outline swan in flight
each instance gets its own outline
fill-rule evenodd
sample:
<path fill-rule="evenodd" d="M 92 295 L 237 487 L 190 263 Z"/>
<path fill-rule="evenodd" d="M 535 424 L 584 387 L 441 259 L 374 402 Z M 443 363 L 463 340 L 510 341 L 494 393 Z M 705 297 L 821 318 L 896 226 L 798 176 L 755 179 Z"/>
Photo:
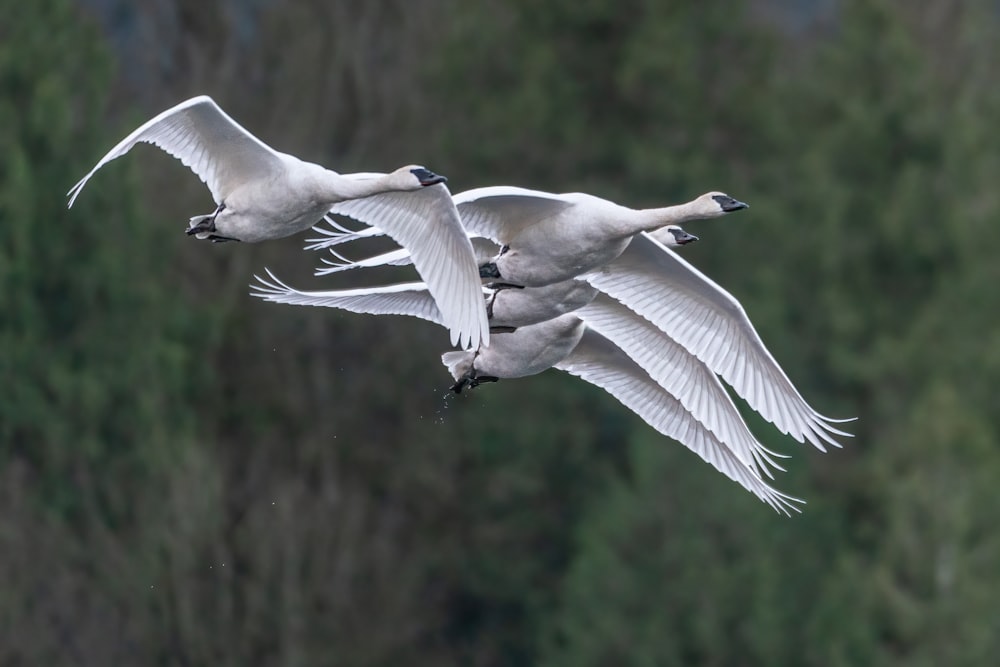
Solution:
<path fill-rule="evenodd" d="M 767 484 L 756 470 L 701 422 L 674 397 L 653 380 L 640 366 L 620 349 L 574 314 L 570 313 L 547 321 L 521 328 L 512 333 L 496 336 L 490 347 L 478 351 L 446 352 L 441 359 L 457 382 L 452 388 L 456 392 L 504 377 L 520 377 L 538 373 L 550 367 L 566 372 L 603 389 L 660 433 L 677 441 L 777 511 L 789 515 L 791 510 L 801 511 L 794 505 L 805 501 L 782 493 Z"/>
<path fill-rule="evenodd" d="M 713 218 L 744 209 L 749 206 L 721 192 L 709 192 L 683 204 L 651 209 L 631 209 L 598 197 L 581 193 L 555 194 L 508 186 L 493 186 L 462 192 L 453 196 L 463 224 L 470 235 L 489 239 L 501 246 L 499 254 L 490 261 L 480 265 L 480 276 L 519 286 L 541 286 L 573 278 L 614 260 L 638 233 L 658 230 L 668 225 L 679 225 L 692 220 Z M 344 215 L 368 224 L 375 224 L 384 213 L 364 200 L 339 202 L 331 208 L 331 213 Z"/>
<path fill-rule="evenodd" d="M 235 122 L 210 97 L 198 95 L 150 119 L 114 147 L 68 193 L 71 208 L 88 180 L 105 164 L 125 154 L 138 142 L 152 143 L 188 166 L 208 187 L 217 206 L 213 213 L 192 218 L 186 232 L 206 240 L 256 242 L 281 238 L 307 229 L 324 218 L 335 203 L 371 197 L 377 202 L 382 215 L 374 220 L 381 230 L 410 251 L 415 266 L 440 307 L 453 343 L 472 348 L 488 342 L 489 332 L 481 294 L 477 263 L 448 189 L 442 184 L 446 179 L 417 164 L 403 167 L 389 174 L 341 174 L 272 149 Z"/>
<path fill-rule="evenodd" d="M 694 413 L 653 378 L 636 361 L 574 312 L 538 323 L 520 327 L 515 332 L 492 336 L 491 345 L 474 350 L 444 353 L 442 360 L 456 381 L 452 388 L 457 393 L 485 382 L 529 376 L 553 367 L 564 370 L 606 390 L 660 433 L 679 441 L 738 483 L 780 512 L 799 511 L 792 503 L 802 501 L 780 493 L 765 483 L 758 469 L 771 476 L 764 463 L 780 469 L 767 450 L 754 439 L 715 375 L 696 368 L 701 363 L 688 354 L 687 364 L 697 369 L 693 380 L 678 377 L 696 391 L 708 391 L 707 397 L 697 398 Z M 440 324 L 440 314 L 423 284 L 418 282 L 379 287 L 320 292 L 301 292 L 286 285 L 269 272 L 269 279 L 259 278 L 253 294 L 268 301 L 291 304 L 335 307 L 356 313 L 409 315 Z M 579 312 L 588 311 L 598 321 L 602 310 L 600 298 Z M 623 332 L 623 327 L 606 327 L 613 334 Z M 661 355 L 662 350 L 652 348 L 647 355 Z M 700 413 L 710 426 L 698 419 Z"/>

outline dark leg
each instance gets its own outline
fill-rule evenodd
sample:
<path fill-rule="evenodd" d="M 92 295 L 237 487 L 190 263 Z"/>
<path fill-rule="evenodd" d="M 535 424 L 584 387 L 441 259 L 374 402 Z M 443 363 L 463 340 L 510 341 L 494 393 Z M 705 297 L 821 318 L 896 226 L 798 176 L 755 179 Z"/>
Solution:
<path fill-rule="evenodd" d="M 476 376 L 473 370 L 461 378 L 460 380 L 450 387 L 450 390 L 459 395 L 466 387 L 471 389 L 476 387 L 483 383 L 492 382 L 498 382 L 500 378 L 493 376 Z"/>
<path fill-rule="evenodd" d="M 189 226 L 185 231 L 186 235 L 194 235 L 200 233 L 211 233 L 215 231 L 214 221 L 212 220 L 210 216 L 204 216 L 200 218 L 193 218 L 190 222 Z"/>
<path fill-rule="evenodd" d="M 489 329 L 490 333 L 512 333 L 516 331 L 518 327 L 508 326 L 491 326 Z"/>
<path fill-rule="evenodd" d="M 494 292 L 487 301 L 486 306 L 487 315 L 489 320 L 492 320 L 494 313 L 494 306 L 496 298 L 496 292 Z"/>
<path fill-rule="evenodd" d="M 524 289 L 524 285 L 518 285 L 510 283 L 500 282 L 492 282 L 485 285 L 488 289 L 491 289 L 497 291 L 505 289 Z"/>

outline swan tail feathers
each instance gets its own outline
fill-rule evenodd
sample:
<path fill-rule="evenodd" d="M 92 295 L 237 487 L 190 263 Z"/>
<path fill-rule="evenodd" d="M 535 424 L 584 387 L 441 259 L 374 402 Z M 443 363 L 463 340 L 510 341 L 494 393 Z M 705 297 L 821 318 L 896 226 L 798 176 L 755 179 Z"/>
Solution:
<path fill-rule="evenodd" d="M 468 350 L 466 351 L 452 351 L 442 354 L 442 362 L 448 369 L 454 380 L 459 381 L 464 377 L 471 374 L 475 357 L 475 351 Z"/>

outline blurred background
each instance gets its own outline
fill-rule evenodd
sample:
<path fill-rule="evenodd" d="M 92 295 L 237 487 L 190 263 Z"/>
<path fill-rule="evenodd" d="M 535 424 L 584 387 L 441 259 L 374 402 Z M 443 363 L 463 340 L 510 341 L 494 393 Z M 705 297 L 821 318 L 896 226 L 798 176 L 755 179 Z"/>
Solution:
<path fill-rule="evenodd" d="M 548 665 L 983 665 L 1000 652 L 1000 420 L 998 416 L 1000 217 L 1000 10 L 994 0 L 706 0 L 696 3 L 642 1 L 238 0 L 0 0 L 0 665 Z M 703 239 L 683 253 L 742 301 L 768 346 L 808 400 L 825 415 L 860 417 L 845 448 L 824 454 L 784 437 L 747 410 L 751 426 L 767 446 L 792 456 L 776 486 L 808 500 L 803 515 L 784 519 L 672 440 L 663 439 L 602 391 L 556 371 L 447 398 L 444 330 L 425 323 L 263 303 L 247 295 L 252 276 L 268 267 L 297 287 L 346 286 L 373 276 L 310 277 L 320 256 L 300 250 L 307 235 L 261 245 L 196 243 L 182 234 L 188 217 L 213 210 L 209 192 L 180 162 L 144 145 L 99 172 L 70 212 L 63 194 L 120 138 L 163 109 L 203 92 L 269 145 L 340 171 L 387 171 L 414 161 L 449 176 L 453 192 L 493 184 L 593 193 L 636 207 L 676 203 L 718 188 L 752 205 L 740 215 L 686 226 Z"/>

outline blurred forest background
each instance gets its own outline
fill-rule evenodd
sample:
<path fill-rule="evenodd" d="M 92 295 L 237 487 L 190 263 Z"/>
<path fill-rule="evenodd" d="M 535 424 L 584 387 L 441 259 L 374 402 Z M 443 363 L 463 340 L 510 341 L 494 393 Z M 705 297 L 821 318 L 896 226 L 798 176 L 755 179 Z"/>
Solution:
<path fill-rule="evenodd" d="M 0 0 L 0 665 L 616 666 L 621 665 L 984 665 L 1000 654 L 1000 419 L 998 415 L 1000 242 L 1000 14 L 995 0 L 667 1 L 526 0 L 230 1 Z M 261 246 L 194 242 L 182 233 L 189 216 L 212 210 L 207 190 L 180 163 L 146 146 L 100 171 L 70 212 L 63 194 L 119 139 L 159 111 L 201 92 L 211 95 L 237 120 L 272 146 L 341 171 L 385 171 L 415 161 L 449 176 L 453 192 L 494 183 L 593 193 L 633 206 L 662 205 L 718 188 L 752 204 L 739 216 L 687 226 L 703 239 L 684 255 L 740 298 L 774 354 L 814 407 L 831 416 L 860 416 L 844 449 L 822 454 L 751 421 L 765 445 L 793 456 L 777 487 L 808 499 L 802 516 L 782 518 L 679 445 L 659 436 L 601 391 L 556 371 L 446 399 L 445 331 L 421 322 L 267 304 L 248 297 L 248 282 L 266 266 L 299 288 L 373 280 L 369 277 L 311 278 L 318 255 L 301 251 L 305 235 Z"/>

